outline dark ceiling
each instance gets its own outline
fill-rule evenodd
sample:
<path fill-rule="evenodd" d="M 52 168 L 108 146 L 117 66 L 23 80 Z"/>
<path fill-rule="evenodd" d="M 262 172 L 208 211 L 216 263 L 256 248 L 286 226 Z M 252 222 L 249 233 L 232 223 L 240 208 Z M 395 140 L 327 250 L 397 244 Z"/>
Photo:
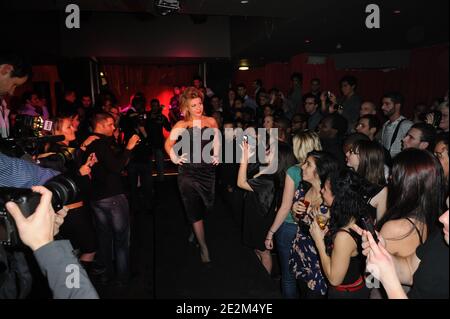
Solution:
<path fill-rule="evenodd" d="M 243 57 L 257 59 L 263 57 L 268 60 L 282 60 L 300 52 L 329 53 L 409 49 L 441 43 L 448 43 L 449 33 L 449 0 L 410 1 L 390 0 L 343 0 L 339 1 L 311 0 L 249 0 L 249 4 L 242 4 L 240 0 L 181 0 L 181 9 L 179 14 L 190 14 L 198 23 L 212 15 L 230 16 L 231 54 L 233 58 Z M 49 0 L 30 1 L 16 0 L 1 0 L 0 11 L 33 11 L 37 12 L 61 10 L 69 3 L 77 3 L 83 11 L 122 12 L 137 13 L 154 17 L 158 16 L 153 0 L 79 0 L 75 1 Z M 370 2 L 378 4 L 381 11 L 381 29 L 368 29 L 365 25 L 366 16 L 365 9 Z"/>

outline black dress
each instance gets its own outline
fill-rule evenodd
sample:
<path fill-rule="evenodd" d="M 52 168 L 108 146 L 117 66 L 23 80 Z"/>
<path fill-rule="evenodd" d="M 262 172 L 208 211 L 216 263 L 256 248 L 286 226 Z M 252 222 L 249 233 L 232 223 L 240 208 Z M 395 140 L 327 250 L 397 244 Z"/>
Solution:
<path fill-rule="evenodd" d="M 88 204 L 89 202 L 88 195 L 91 190 L 89 176 L 81 176 L 78 171 L 83 156 L 79 150 L 72 152 L 71 149 L 65 146 L 57 144 L 53 144 L 48 151 L 58 153 L 66 153 L 66 159 L 64 163 L 64 168 L 60 170 L 62 173 L 73 180 L 79 189 L 79 192 L 72 202 L 66 204 L 71 204 L 83 201 L 84 205 L 78 208 L 70 209 L 67 215 L 64 219 L 64 223 L 60 227 L 59 237 L 70 241 L 74 249 L 79 249 L 81 253 L 92 253 L 96 251 L 97 247 L 95 230 L 93 223 L 91 210 Z M 68 155 L 72 153 L 72 157 Z"/>
<path fill-rule="evenodd" d="M 364 275 L 366 262 L 365 258 L 362 254 L 361 245 L 361 237 L 352 230 L 350 231 L 341 229 L 326 239 L 330 241 L 327 252 L 329 256 L 331 256 L 333 245 L 331 241 L 333 241 L 337 232 L 347 232 L 355 241 L 358 248 L 358 255 L 350 258 L 348 269 L 342 284 L 336 287 L 331 285 L 328 290 L 328 299 L 368 299 L 370 291 L 365 284 L 365 279 Z"/>
<path fill-rule="evenodd" d="M 445 243 L 442 231 L 436 231 L 422 244 L 417 248 L 416 253 L 417 257 L 421 260 L 419 267 L 415 273 L 414 273 L 412 289 L 408 292 L 408 297 L 412 299 L 449 299 L 449 246 Z"/>
<path fill-rule="evenodd" d="M 274 175 L 261 175 L 247 181 L 253 191 L 246 192 L 244 200 L 244 211 L 243 234 L 243 241 L 246 246 L 262 251 L 266 251 L 265 244 L 265 240 L 267 233 L 273 222 L 275 217 L 276 201 L 277 198 L 274 180 Z"/>
<path fill-rule="evenodd" d="M 215 196 L 215 165 L 205 162 L 204 158 L 200 158 L 205 146 L 211 142 L 211 140 L 195 139 L 201 142 L 200 148 L 201 153 L 197 154 L 198 146 L 194 147 L 194 136 L 200 137 L 206 127 L 203 128 L 190 128 L 186 129 L 189 134 L 190 151 L 186 152 L 182 150 L 183 152 L 188 153 L 188 162 L 178 167 L 178 185 L 182 200 L 189 222 L 194 223 L 204 219 L 205 213 L 213 207 Z M 194 162 L 197 156 L 200 162 Z"/>

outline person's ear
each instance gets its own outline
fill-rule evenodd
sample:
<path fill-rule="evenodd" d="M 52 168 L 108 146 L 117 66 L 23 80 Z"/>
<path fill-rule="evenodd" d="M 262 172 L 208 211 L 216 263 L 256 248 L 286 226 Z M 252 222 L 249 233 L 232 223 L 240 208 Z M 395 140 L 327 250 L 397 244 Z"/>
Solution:
<path fill-rule="evenodd" d="M 12 72 L 13 70 L 13 66 L 10 64 L 3 64 L 1 65 L 0 66 L 0 74 L 2 75 L 6 75 Z"/>
<path fill-rule="evenodd" d="M 422 149 L 424 150 L 428 149 L 429 145 L 429 142 L 420 142 L 419 146 L 421 150 Z"/>

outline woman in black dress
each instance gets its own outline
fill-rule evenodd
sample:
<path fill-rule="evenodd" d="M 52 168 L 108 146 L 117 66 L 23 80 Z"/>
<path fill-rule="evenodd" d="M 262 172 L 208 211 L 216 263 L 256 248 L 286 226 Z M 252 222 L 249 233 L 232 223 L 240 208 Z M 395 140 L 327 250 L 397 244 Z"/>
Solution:
<path fill-rule="evenodd" d="M 219 162 L 220 143 L 218 127 L 214 118 L 204 116 L 204 111 L 203 102 L 204 96 L 202 92 L 194 87 L 190 87 L 185 90 L 180 98 L 180 107 L 185 119 L 176 123 L 171 132 L 170 137 L 166 140 L 165 149 L 173 163 L 179 165 L 178 174 L 178 184 L 182 199 L 189 222 L 192 223 L 194 233 L 200 247 L 201 262 L 207 263 L 211 262 L 205 238 L 205 234 L 203 221 L 206 211 L 212 208 L 215 196 L 215 167 Z M 181 145 L 182 156 L 178 155 L 173 147 Z M 210 151 L 202 151 L 211 145 Z"/>
<path fill-rule="evenodd" d="M 69 147 L 69 143 L 76 139 L 76 130 L 72 124 L 72 115 L 62 115 L 54 119 L 53 134 L 58 135 L 63 135 L 65 139 L 57 143 L 53 143 L 49 145 L 48 152 L 56 154 L 61 160 L 62 166 L 57 169 L 71 178 L 80 190 L 73 202 L 69 203 L 65 206 L 69 211 L 60 230 L 60 236 L 69 240 L 75 249 L 79 249 L 81 254 L 80 261 L 88 268 L 94 258 L 96 250 L 96 241 L 95 232 L 90 209 L 88 205 L 88 195 L 90 191 L 90 178 L 91 168 L 97 161 L 96 157 L 94 153 L 90 154 L 86 161 L 82 150 Z M 84 142 L 85 146 L 90 143 L 94 139 L 89 139 Z"/>
<path fill-rule="evenodd" d="M 281 203 L 281 198 L 283 191 L 286 172 L 296 161 L 291 147 L 286 144 L 280 143 L 277 150 L 272 145 L 267 153 L 268 167 L 260 167 L 259 172 L 251 172 L 248 168 L 253 146 L 249 151 L 249 143 L 243 142 L 242 148 L 243 152 L 238 177 L 237 186 L 245 190 L 244 201 L 243 240 L 245 245 L 253 249 L 258 258 L 268 273 L 271 274 L 272 268 L 272 258 L 270 250 L 266 249 L 265 244 L 266 236 L 275 218 L 277 208 Z"/>

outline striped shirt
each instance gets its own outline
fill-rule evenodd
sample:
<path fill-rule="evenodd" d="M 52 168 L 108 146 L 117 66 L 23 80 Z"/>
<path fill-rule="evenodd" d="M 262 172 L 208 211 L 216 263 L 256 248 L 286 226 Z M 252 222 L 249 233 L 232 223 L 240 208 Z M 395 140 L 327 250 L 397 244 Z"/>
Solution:
<path fill-rule="evenodd" d="M 43 168 L 35 164 L 21 159 L 9 157 L 1 153 L 0 154 L 0 187 L 30 188 L 31 186 L 42 185 L 47 181 L 53 177 L 60 174 L 59 172 L 49 169 Z"/>

